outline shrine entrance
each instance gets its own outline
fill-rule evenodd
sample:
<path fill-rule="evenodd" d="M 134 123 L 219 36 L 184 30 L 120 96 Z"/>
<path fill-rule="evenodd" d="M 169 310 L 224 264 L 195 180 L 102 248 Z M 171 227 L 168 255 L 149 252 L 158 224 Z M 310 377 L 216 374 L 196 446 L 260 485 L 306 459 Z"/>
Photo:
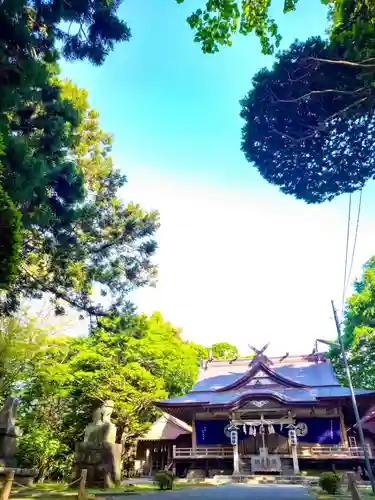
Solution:
<path fill-rule="evenodd" d="M 277 453 L 283 448 L 285 448 L 286 442 L 285 438 L 275 433 L 271 434 L 266 433 L 264 436 L 264 443 L 261 435 L 259 434 L 255 436 L 249 436 L 242 440 L 238 442 L 239 454 L 240 456 L 244 456 L 258 454 L 260 453 L 260 449 L 266 447 L 270 453 Z"/>
<path fill-rule="evenodd" d="M 236 442 L 233 449 L 234 455 L 234 474 L 241 474 L 266 473 L 281 473 L 282 469 L 281 455 L 287 453 L 288 444 L 288 440 L 275 432 L 275 426 L 293 426 L 294 420 L 289 411 L 288 415 L 278 418 L 266 417 L 262 414 L 257 418 L 253 416 L 249 418 L 244 415 L 240 417 L 234 415 L 231 424 L 231 429 L 240 429 L 247 437 Z M 282 448 L 286 448 L 284 452 L 282 453 Z"/>

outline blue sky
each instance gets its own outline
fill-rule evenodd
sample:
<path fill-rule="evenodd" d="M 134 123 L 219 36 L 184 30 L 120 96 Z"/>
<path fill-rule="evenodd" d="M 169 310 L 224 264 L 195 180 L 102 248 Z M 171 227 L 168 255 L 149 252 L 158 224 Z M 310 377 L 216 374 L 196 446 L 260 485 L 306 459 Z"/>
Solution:
<path fill-rule="evenodd" d="M 125 198 L 140 201 L 145 207 L 160 209 L 162 226 L 158 236 L 160 247 L 156 259 L 161 268 L 158 288 L 139 291 L 134 297 L 141 311 L 161 310 L 165 317 L 183 329 L 186 337 L 207 345 L 220 340 L 234 341 L 245 353 L 248 342 L 259 345 L 271 339 L 270 351 L 280 354 L 286 349 L 297 353 L 311 349 L 314 338 L 334 336 L 329 299 L 341 300 L 347 196 L 325 206 L 310 206 L 280 194 L 276 188 L 266 183 L 245 159 L 240 150 L 241 119 L 239 101 L 251 87 L 251 77 L 263 66 L 272 64 L 272 58 L 261 55 L 259 41 L 253 36 L 235 38 L 232 48 L 224 48 L 216 55 L 203 55 L 185 19 L 200 2 L 187 0 L 180 6 L 173 0 L 125 0 L 119 14 L 130 24 L 133 36 L 130 42 L 118 45 L 100 69 L 85 63 L 63 63 L 63 75 L 89 91 L 90 104 L 100 112 L 102 128 L 115 136 L 113 155 L 117 166 L 128 175 L 129 184 L 124 193 Z M 282 15 L 282 0 L 273 1 L 274 16 L 279 24 L 285 49 L 294 40 L 325 33 L 327 12 L 318 0 L 301 0 L 296 12 Z M 373 205 L 369 188 L 366 193 L 354 269 L 358 275 L 361 264 L 375 252 Z"/>
<path fill-rule="evenodd" d="M 193 34 L 186 22 L 186 18 L 202 0 L 195 1 L 185 0 L 185 4 L 179 5 L 173 0 L 125 0 L 120 12 L 121 17 L 128 21 L 133 35 L 131 41 L 118 46 L 102 67 L 98 68 L 85 64 L 64 65 L 64 74 L 89 91 L 91 104 L 100 111 L 103 128 L 114 133 L 116 139 L 115 154 L 126 154 L 126 171 L 130 172 L 128 164 L 146 164 L 166 173 L 178 176 L 196 176 L 211 184 L 228 186 L 228 182 L 234 186 L 246 184 L 250 186 L 265 187 L 260 177 L 249 167 L 239 148 L 241 124 L 239 101 L 250 88 L 252 75 L 263 66 L 272 63 L 272 58 L 261 55 L 260 46 L 256 37 L 238 37 L 232 48 L 223 48 L 219 54 L 205 55 L 193 41 Z M 282 1 L 274 1 L 274 11 L 283 36 L 283 46 L 287 47 L 296 38 L 303 39 L 310 35 L 323 34 L 325 29 L 325 9 L 318 0 L 302 0 L 298 12 L 282 16 Z"/>

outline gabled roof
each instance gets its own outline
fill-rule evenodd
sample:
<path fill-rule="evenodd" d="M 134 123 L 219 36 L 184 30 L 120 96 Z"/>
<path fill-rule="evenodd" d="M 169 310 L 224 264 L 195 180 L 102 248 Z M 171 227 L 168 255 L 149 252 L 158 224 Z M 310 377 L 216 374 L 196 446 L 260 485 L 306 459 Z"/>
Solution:
<path fill-rule="evenodd" d="M 169 409 L 180 407 L 203 407 L 207 408 L 224 407 L 239 407 L 248 400 L 265 398 L 275 400 L 282 404 L 293 405 L 314 405 L 319 399 L 350 398 L 350 390 L 340 385 L 335 375 L 331 364 L 322 354 L 302 356 L 290 356 L 282 358 L 268 358 L 262 354 L 251 359 L 243 359 L 232 361 L 225 360 L 221 361 L 215 360 L 207 364 L 206 369 L 201 371 L 198 381 L 188 394 L 156 403 L 160 408 Z M 375 390 L 356 390 L 357 396 L 375 395 Z"/>
<path fill-rule="evenodd" d="M 312 356 L 292 356 L 280 361 L 280 358 L 269 358 L 273 363 L 267 366 L 264 362 L 257 362 L 256 357 L 252 359 L 241 359 L 231 363 L 227 360 L 219 361 L 214 361 L 208 364 L 206 370 L 202 371 L 197 382 L 192 390 L 193 392 L 227 390 L 233 386 L 240 383 L 255 374 L 254 367 L 269 373 L 269 375 L 274 377 L 275 381 L 287 386 L 302 387 L 336 386 L 340 385 L 334 373 L 331 363 L 326 360 L 321 355 L 316 358 Z"/>
<path fill-rule="evenodd" d="M 174 440 L 181 435 L 186 434 L 192 434 L 192 429 L 189 425 L 173 416 L 165 413 L 153 423 L 149 431 L 143 436 L 139 439 L 145 441 Z"/>

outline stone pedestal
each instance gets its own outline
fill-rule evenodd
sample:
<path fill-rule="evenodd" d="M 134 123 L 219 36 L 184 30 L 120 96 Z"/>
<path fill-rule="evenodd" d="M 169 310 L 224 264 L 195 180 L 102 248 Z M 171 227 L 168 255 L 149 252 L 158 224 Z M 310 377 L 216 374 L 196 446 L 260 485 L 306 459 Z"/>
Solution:
<path fill-rule="evenodd" d="M 96 486 L 109 487 L 120 482 L 121 474 L 121 459 L 122 445 L 116 443 L 116 427 L 110 420 L 114 405 L 113 401 L 109 400 L 104 402 L 102 406 L 94 411 L 92 422 L 86 427 L 84 441 L 76 444 L 74 468 L 73 473 L 73 481 L 80 476 L 82 468 L 87 470 L 87 478 L 86 482 L 88 487 Z"/>
<path fill-rule="evenodd" d="M 2 433 L 2 429 L 0 427 L 0 467 L 17 467 L 16 452 L 17 454 L 17 437 L 8 435 Z"/>
<path fill-rule="evenodd" d="M 16 460 L 17 448 L 17 438 L 23 434 L 16 425 L 16 420 L 17 400 L 8 396 L 3 407 L 0 411 L 0 485 L 5 482 L 7 473 L 12 472 L 15 474 L 14 479 L 17 482 L 28 486 L 32 485 L 34 478 L 37 474 L 35 470 L 19 468 Z"/>
<path fill-rule="evenodd" d="M 97 444 L 90 442 L 82 442 L 76 444 L 75 457 L 75 462 L 73 474 L 73 480 L 79 477 L 82 469 L 87 469 L 87 487 L 109 487 L 119 483 L 121 476 L 121 459 L 122 445 L 108 442 Z"/>

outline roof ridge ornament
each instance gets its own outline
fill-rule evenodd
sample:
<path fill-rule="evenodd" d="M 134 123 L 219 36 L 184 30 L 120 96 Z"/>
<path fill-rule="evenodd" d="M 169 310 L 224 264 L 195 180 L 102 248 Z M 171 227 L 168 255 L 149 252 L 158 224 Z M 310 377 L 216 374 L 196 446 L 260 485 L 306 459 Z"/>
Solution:
<path fill-rule="evenodd" d="M 255 354 L 254 358 L 251 360 L 250 364 L 252 364 L 256 361 L 257 362 L 261 362 L 267 365 L 272 365 L 273 363 L 270 358 L 267 357 L 264 353 L 269 346 L 271 342 L 267 342 L 260 350 L 256 348 L 250 344 L 249 343 L 249 347 Z"/>

